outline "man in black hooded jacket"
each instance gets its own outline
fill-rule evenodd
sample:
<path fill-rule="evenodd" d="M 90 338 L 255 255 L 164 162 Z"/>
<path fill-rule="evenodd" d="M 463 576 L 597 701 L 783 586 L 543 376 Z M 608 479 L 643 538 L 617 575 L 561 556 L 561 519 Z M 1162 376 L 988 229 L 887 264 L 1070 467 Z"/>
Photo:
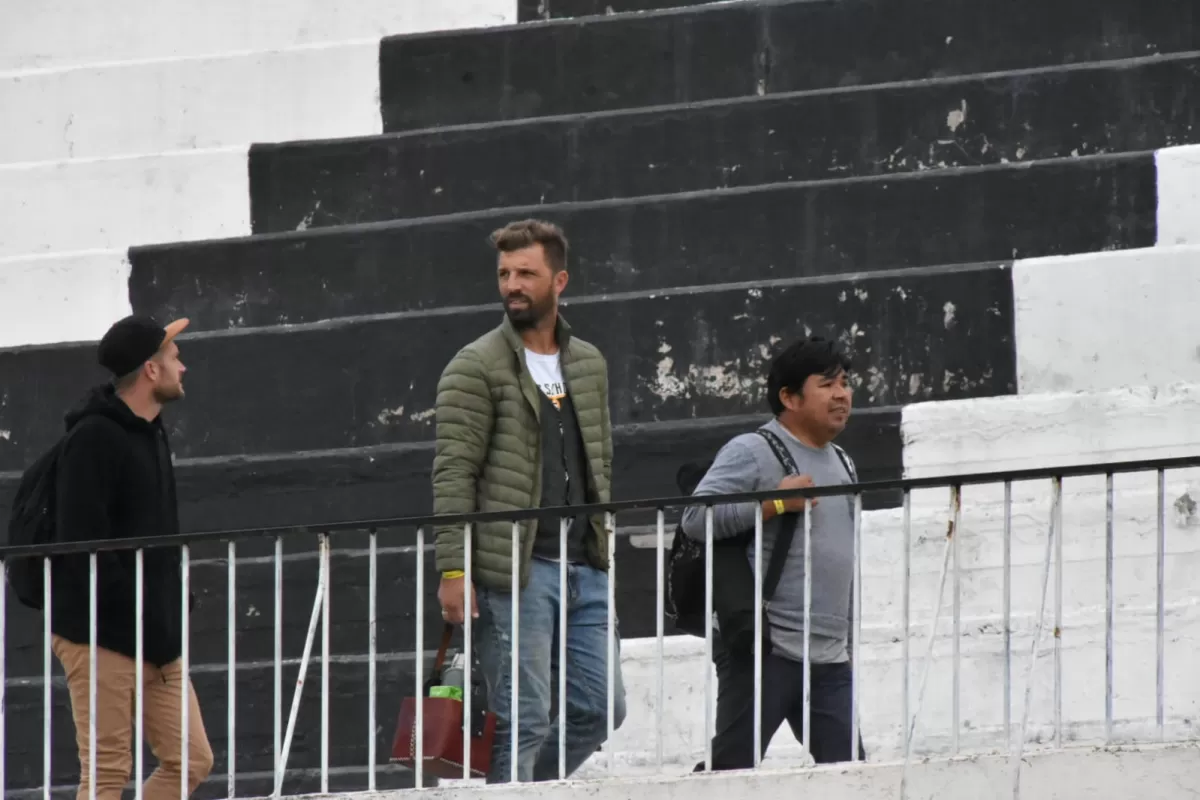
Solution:
<path fill-rule="evenodd" d="M 115 323 L 99 343 L 99 362 L 115 376 L 112 384 L 93 389 L 81 405 L 66 416 L 67 436 L 57 463 L 56 535 L 60 541 L 83 541 L 176 534 L 179 530 L 171 451 L 160 413 L 165 405 L 183 397 L 183 368 L 175 338 L 188 323 L 182 319 L 163 327 L 150 318 L 133 316 Z M 132 736 L 136 673 L 136 557 L 134 551 L 102 551 L 97 556 L 96 799 L 119 800 L 132 771 Z M 143 672 L 144 734 L 160 765 L 144 785 L 144 800 L 178 800 L 183 769 L 180 697 L 187 677 L 182 671 L 182 586 L 179 551 L 172 546 L 144 550 L 143 617 Z M 52 648 L 67 676 L 82 769 L 78 800 L 89 798 L 89 728 L 90 562 L 87 554 L 54 557 L 52 564 L 51 609 Z M 189 687 L 187 782 L 190 793 L 209 775 L 213 759 L 193 687 Z"/>

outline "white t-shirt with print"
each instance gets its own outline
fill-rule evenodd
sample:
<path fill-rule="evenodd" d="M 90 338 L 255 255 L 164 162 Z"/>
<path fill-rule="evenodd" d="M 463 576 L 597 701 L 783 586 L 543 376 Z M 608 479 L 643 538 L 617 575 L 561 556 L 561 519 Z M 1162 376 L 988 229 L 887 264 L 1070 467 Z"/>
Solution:
<path fill-rule="evenodd" d="M 526 349 L 526 362 L 530 373 L 535 383 L 539 388 L 556 407 L 561 409 L 561 400 L 566 394 L 565 383 L 562 376 L 560 354 L 542 354 Z"/>

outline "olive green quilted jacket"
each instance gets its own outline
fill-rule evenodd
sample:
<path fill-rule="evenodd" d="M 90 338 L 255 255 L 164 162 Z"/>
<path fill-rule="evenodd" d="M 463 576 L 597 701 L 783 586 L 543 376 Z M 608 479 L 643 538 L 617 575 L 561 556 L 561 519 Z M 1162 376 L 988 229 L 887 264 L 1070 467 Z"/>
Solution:
<path fill-rule="evenodd" d="M 537 508 L 541 502 L 540 390 L 526 368 L 524 344 L 506 316 L 500 326 L 463 348 L 445 368 L 438 383 L 436 405 L 436 446 L 432 478 L 435 515 Z M 563 374 L 576 413 L 588 463 L 590 501 L 603 503 L 610 499 L 612 445 L 606 362 L 597 348 L 571 335 L 570 328 L 560 315 L 557 333 Z M 474 582 L 505 592 L 511 589 L 512 523 L 502 521 L 477 524 L 472 531 Z M 464 526 L 455 524 L 435 528 L 436 567 L 439 573 L 464 569 Z M 592 566 L 607 570 L 608 535 L 602 514 L 591 519 L 595 537 L 587 537 L 587 550 Z M 521 587 L 527 585 L 537 520 L 521 523 Z"/>

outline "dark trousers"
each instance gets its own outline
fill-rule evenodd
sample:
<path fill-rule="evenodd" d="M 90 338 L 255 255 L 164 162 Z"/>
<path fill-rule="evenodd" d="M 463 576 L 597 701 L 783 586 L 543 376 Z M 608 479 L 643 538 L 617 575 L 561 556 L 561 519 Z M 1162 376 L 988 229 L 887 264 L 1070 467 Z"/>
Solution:
<path fill-rule="evenodd" d="M 718 687 L 715 735 L 713 739 L 713 770 L 749 769 L 754 767 L 754 655 L 732 658 L 714 637 L 714 662 L 716 666 Z M 851 760 L 852 669 L 849 663 L 811 665 L 810 752 L 818 765 Z M 803 741 L 803 664 L 775 655 L 765 655 L 762 666 L 761 745 L 764 754 L 776 731 L 784 721 L 788 722 L 797 741 Z M 860 760 L 866 759 L 860 735 L 858 743 Z M 701 762 L 694 771 L 703 771 L 705 765 Z"/>

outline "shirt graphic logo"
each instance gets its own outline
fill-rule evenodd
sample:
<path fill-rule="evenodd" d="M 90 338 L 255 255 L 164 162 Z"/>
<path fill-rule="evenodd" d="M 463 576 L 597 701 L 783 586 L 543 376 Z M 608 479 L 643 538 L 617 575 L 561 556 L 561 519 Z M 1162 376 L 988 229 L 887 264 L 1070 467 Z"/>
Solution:
<path fill-rule="evenodd" d="M 562 382 L 540 383 L 539 388 L 554 405 L 556 409 L 561 410 L 561 400 L 565 397 L 566 393 L 565 387 Z"/>

